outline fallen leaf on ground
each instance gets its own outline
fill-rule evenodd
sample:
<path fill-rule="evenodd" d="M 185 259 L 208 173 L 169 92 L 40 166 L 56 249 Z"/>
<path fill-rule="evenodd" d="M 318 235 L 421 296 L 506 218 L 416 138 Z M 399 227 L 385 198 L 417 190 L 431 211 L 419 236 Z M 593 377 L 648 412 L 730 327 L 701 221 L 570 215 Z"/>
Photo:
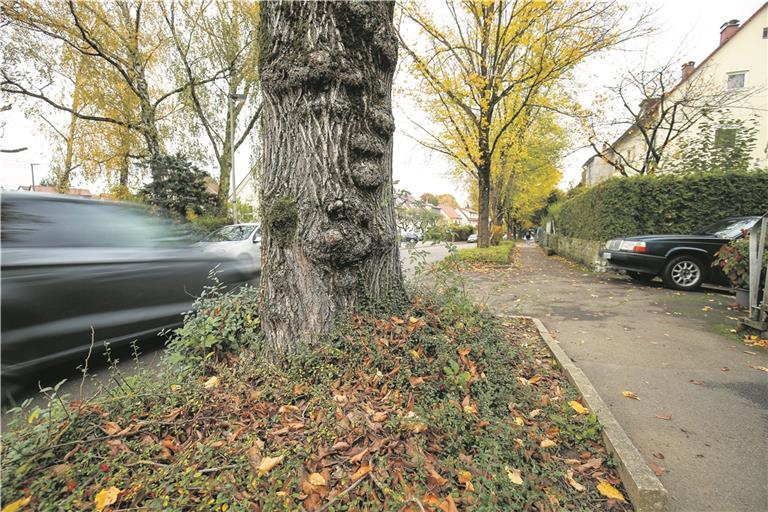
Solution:
<path fill-rule="evenodd" d="M 464 483 L 466 491 L 474 492 L 475 490 L 473 485 L 471 481 L 471 472 L 464 470 L 457 472 L 459 483 Z"/>
<path fill-rule="evenodd" d="M 411 386 L 414 387 L 425 383 L 425 381 L 423 377 L 418 377 L 410 376 L 408 379 Z"/>
<path fill-rule="evenodd" d="M 533 385 L 534 384 L 535 384 L 541 380 L 541 376 L 539 375 L 535 375 L 529 379 L 528 380 L 529 383 Z"/>
<path fill-rule="evenodd" d="M 426 467 L 429 474 L 429 478 L 434 484 L 438 486 L 442 486 L 448 483 L 448 479 L 439 474 L 435 469 L 431 467 Z"/>
<path fill-rule="evenodd" d="M 103 431 L 108 435 L 114 435 L 122 430 L 120 426 L 116 423 L 111 421 L 108 421 L 103 423 L 100 427 L 102 431 Z"/>
<path fill-rule="evenodd" d="M 283 405 L 278 409 L 278 413 L 282 414 L 291 412 L 295 412 L 299 411 L 299 409 L 296 405 L 286 404 L 288 405 Z"/>
<path fill-rule="evenodd" d="M 541 442 L 540 447 L 543 448 L 548 448 L 556 446 L 556 442 L 550 439 L 545 439 Z"/>
<path fill-rule="evenodd" d="M 662 475 L 666 470 L 662 467 L 652 462 L 647 463 L 657 477 Z"/>
<path fill-rule="evenodd" d="M 325 478 L 319 473 L 311 473 L 308 477 L 308 481 L 311 485 L 316 486 L 323 486 L 327 485 L 327 482 Z"/>
<path fill-rule="evenodd" d="M 280 463 L 284 458 L 284 454 L 276 457 L 264 457 L 260 462 L 257 468 L 257 470 L 260 476 L 266 474 Z"/>
<path fill-rule="evenodd" d="M 704 385 L 705 383 L 704 381 L 692 379 L 693 380 L 689 380 L 689 383 L 696 385 Z"/>
<path fill-rule="evenodd" d="M 730 368 L 726 367 L 722 367 L 721 370 L 721 371 L 725 372 L 730 371 Z"/>
<path fill-rule="evenodd" d="M 750 365 L 751 368 L 761 371 L 766 372 L 768 372 L 768 367 L 760 366 L 756 366 Z"/>
<path fill-rule="evenodd" d="M 219 378 L 216 376 L 214 376 L 209 378 L 209 379 L 205 381 L 204 386 L 205 389 L 211 389 L 217 387 L 219 384 Z"/>
<path fill-rule="evenodd" d="M 671 420 L 673 416 L 669 415 L 655 415 L 655 418 L 663 420 Z"/>
<path fill-rule="evenodd" d="M 532 418 L 534 418 L 538 416 L 542 412 L 541 409 L 534 409 L 529 413 L 529 417 Z"/>
<path fill-rule="evenodd" d="M 172 392 L 177 392 L 181 390 L 181 386 L 177 384 L 171 384 L 169 387 Z"/>
<path fill-rule="evenodd" d="M 467 414 L 477 414 L 478 412 L 477 406 L 475 404 L 471 403 L 469 395 L 464 397 L 462 404 L 462 410 Z"/>
<path fill-rule="evenodd" d="M 623 391 L 622 394 L 625 397 L 635 400 L 640 400 L 640 399 L 634 392 L 630 391 Z"/>
<path fill-rule="evenodd" d="M 113 486 L 106 489 L 103 489 L 97 493 L 94 500 L 96 509 L 99 512 L 103 510 L 108 506 L 114 504 L 117 500 L 117 498 L 121 491 L 119 488 Z"/>
<path fill-rule="evenodd" d="M 579 492 L 583 492 L 586 491 L 586 487 L 575 480 L 573 476 L 573 470 L 568 470 L 565 477 L 569 485 Z"/>
<path fill-rule="evenodd" d="M 652 455 L 656 458 L 663 460 L 665 457 L 662 452 L 657 452 Z"/>
<path fill-rule="evenodd" d="M 604 496 L 610 499 L 615 499 L 624 502 L 626 501 L 622 493 L 606 481 L 602 481 L 597 485 L 597 490 Z"/>
<path fill-rule="evenodd" d="M 510 481 L 514 484 L 519 485 L 523 485 L 523 480 L 521 475 L 521 471 L 519 469 L 509 468 L 508 466 L 504 466 Z"/>
<path fill-rule="evenodd" d="M 31 501 L 31 497 L 25 497 L 27 498 L 22 498 L 10 503 L 3 507 L 1 512 L 16 512 L 26 505 Z"/>
<path fill-rule="evenodd" d="M 358 480 L 368 474 L 372 470 L 372 466 L 370 464 L 367 464 L 362 466 L 351 476 L 352 483 Z"/>
<path fill-rule="evenodd" d="M 574 400 L 575 401 L 569 401 L 568 404 L 579 414 L 586 414 L 590 411 L 580 403 L 579 402 Z"/>
<path fill-rule="evenodd" d="M 516 416 L 514 422 L 515 420 L 516 425 L 521 426 L 525 425 L 524 424 L 524 420 L 522 417 L 518 416 Z"/>

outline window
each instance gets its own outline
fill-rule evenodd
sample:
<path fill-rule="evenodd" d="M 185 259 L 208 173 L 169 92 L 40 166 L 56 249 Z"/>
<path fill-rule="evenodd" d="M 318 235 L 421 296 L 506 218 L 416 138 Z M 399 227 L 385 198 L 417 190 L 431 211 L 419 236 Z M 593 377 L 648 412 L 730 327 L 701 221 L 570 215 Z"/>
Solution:
<path fill-rule="evenodd" d="M 737 128 L 733 127 L 722 127 L 716 129 L 715 136 L 715 146 L 719 148 L 724 148 L 731 147 L 735 144 L 736 140 Z"/>
<path fill-rule="evenodd" d="M 763 32 L 762 35 L 763 39 L 768 39 L 768 27 L 764 27 L 766 28 L 763 28 Z"/>
<path fill-rule="evenodd" d="M 727 81 L 726 90 L 734 90 L 741 89 L 745 87 L 745 82 L 746 72 L 735 72 L 733 73 L 729 73 L 727 77 Z"/>

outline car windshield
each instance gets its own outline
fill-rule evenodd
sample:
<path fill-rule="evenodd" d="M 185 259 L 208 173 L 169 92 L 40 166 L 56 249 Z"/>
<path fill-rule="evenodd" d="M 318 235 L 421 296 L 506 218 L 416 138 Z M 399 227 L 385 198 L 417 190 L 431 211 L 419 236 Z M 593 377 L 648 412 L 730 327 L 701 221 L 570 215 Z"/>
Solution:
<path fill-rule="evenodd" d="M 735 238 L 741 234 L 742 230 L 749 229 L 757 222 L 758 218 L 742 218 L 740 219 L 725 219 L 714 223 L 699 230 L 693 234 L 702 235 L 711 235 L 719 238 L 730 239 Z"/>
<path fill-rule="evenodd" d="M 248 239 L 254 230 L 254 225 L 232 225 L 223 227 L 213 233 L 204 240 L 210 242 L 235 241 L 240 241 Z"/>

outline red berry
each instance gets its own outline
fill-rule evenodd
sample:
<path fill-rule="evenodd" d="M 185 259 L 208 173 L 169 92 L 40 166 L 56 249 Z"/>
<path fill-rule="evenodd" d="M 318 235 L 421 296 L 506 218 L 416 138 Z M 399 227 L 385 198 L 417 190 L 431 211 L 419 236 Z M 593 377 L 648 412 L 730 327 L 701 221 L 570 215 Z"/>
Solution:
<path fill-rule="evenodd" d="M 101 471 L 106 472 L 108 471 L 108 467 L 106 463 L 102 463 L 100 466 Z"/>

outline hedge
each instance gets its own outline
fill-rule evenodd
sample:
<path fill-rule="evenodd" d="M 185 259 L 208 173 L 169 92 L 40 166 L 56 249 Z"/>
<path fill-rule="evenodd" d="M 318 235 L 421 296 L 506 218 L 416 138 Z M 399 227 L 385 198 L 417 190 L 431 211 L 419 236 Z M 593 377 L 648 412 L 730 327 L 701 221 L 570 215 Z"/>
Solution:
<path fill-rule="evenodd" d="M 562 203 L 552 212 L 556 233 L 569 237 L 601 241 L 623 236 L 653 234 L 690 233 L 703 226 L 729 216 L 760 215 L 768 211 L 768 172 L 763 171 L 709 174 L 642 176 L 623 178 L 612 178 Z"/>
<path fill-rule="evenodd" d="M 425 234 L 425 239 L 431 241 L 466 241 L 469 236 L 475 232 L 474 226 L 468 225 L 459 225 L 452 224 L 448 225 L 439 225 L 428 228 Z"/>

